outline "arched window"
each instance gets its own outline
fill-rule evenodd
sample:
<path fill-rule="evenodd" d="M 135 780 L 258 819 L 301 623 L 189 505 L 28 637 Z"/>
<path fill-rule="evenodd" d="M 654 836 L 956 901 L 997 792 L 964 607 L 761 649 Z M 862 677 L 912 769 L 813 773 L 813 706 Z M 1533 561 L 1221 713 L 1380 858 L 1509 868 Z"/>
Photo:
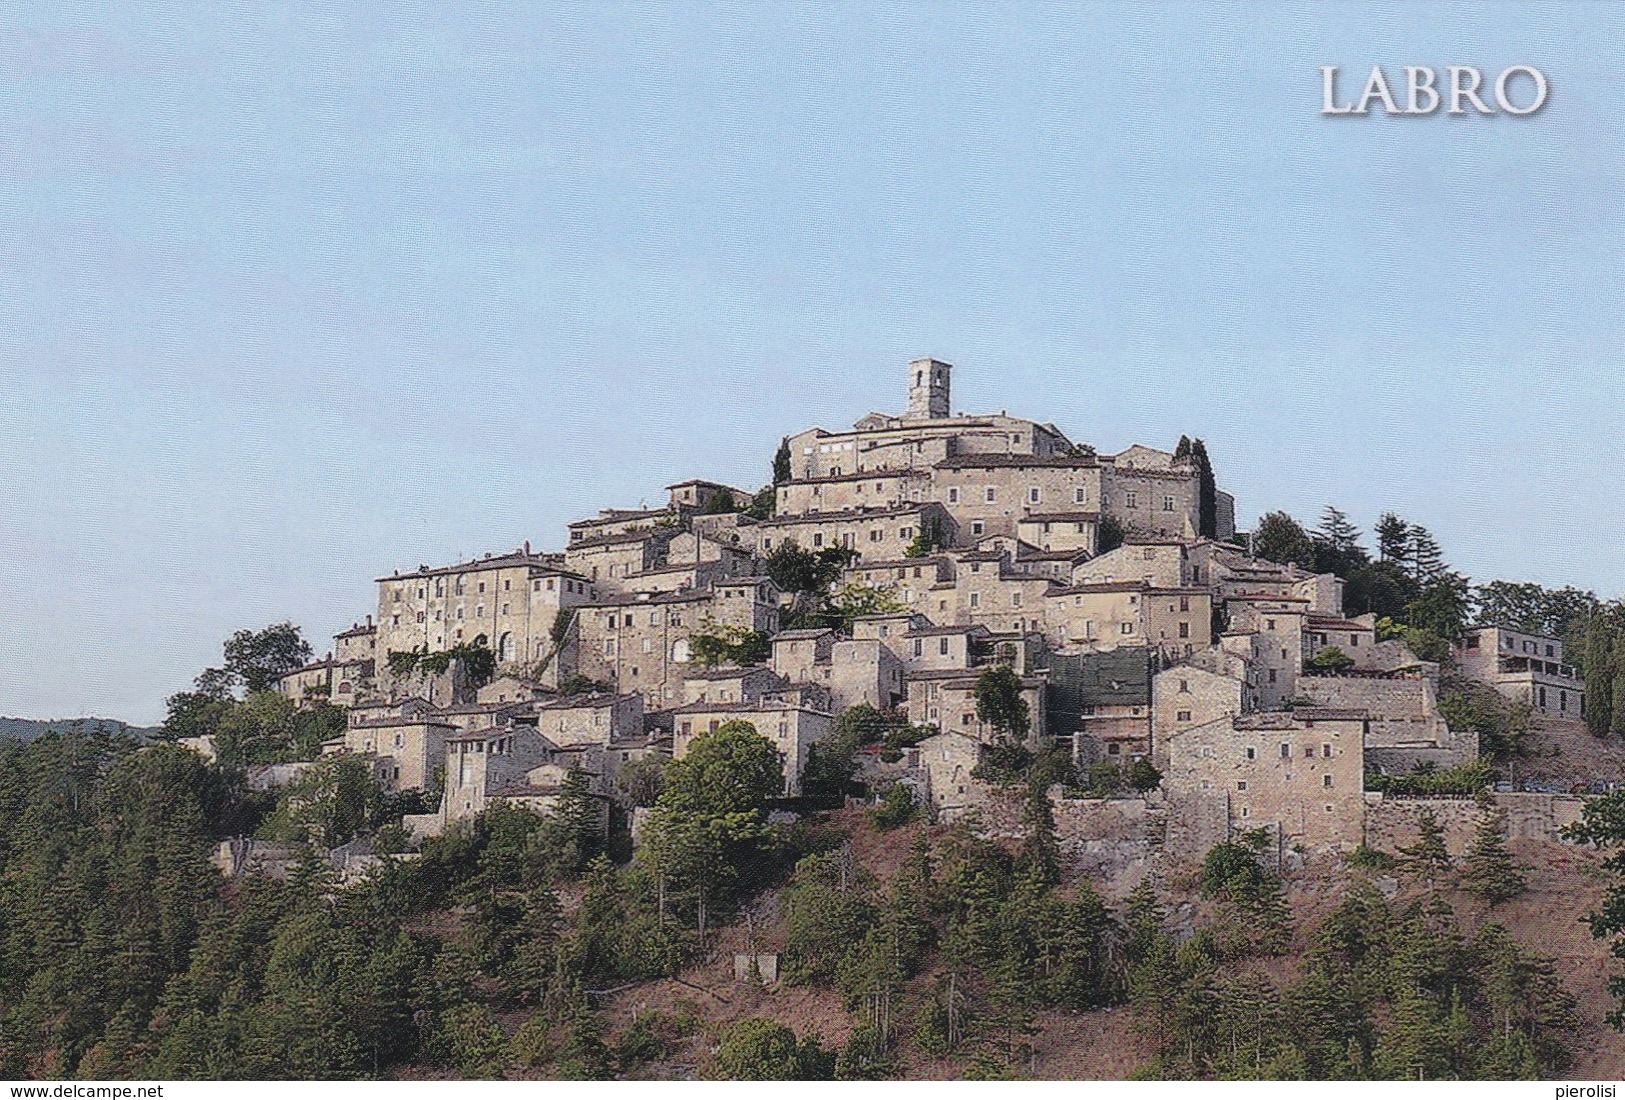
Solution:
<path fill-rule="evenodd" d="M 504 632 L 500 637 L 497 650 L 497 658 L 502 661 L 509 661 L 512 657 L 512 636 L 511 632 Z"/>

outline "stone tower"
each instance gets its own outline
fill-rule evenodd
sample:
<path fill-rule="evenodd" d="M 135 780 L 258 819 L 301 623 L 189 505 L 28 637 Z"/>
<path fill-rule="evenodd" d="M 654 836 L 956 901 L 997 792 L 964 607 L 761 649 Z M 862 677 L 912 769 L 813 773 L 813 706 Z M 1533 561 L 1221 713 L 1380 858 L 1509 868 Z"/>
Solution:
<path fill-rule="evenodd" d="M 933 358 L 923 358 L 910 362 L 909 367 L 909 397 L 905 419 L 942 419 L 950 416 L 950 383 L 951 365 Z"/>

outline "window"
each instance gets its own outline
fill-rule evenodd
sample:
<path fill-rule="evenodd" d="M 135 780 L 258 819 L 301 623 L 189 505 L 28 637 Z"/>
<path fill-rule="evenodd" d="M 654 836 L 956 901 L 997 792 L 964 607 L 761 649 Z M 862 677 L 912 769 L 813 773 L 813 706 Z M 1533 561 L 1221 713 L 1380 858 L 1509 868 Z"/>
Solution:
<path fill-rule="evenodd" d="M 1247 746 L 1245 750 L 1246 759 L 1251 761 L 1256 759 L 1256 748 L 1252 746 Z"/>
<path fill-rule="evenodd" d="M 985 525 L 983 521 L 978 520 L 972 522 L 972 534 L 975 536 L 980 536 L 984 533 Z"/>
<path fill-rule="evenodd" d="M 1170 495 L 1164 497 L 1163 504 L 1163 512 L 1173 512 L 1175 509 L 1175 498 Z"/>
<path fill-rule="evenodd" d="M 419 611 L 416 616 L 416 620 L 419 624 L 425 622 L 425 612 Z"/>
<path fill-rule="evenodd" d="M 1137 508 L 1137 492 L 1128 490 L 1125 494 L 1125 508 L 1133 509 Z"/>
<path fill-rule="evenodd" d="M 1126 621 L 1121 623 L 1120 624 L 1120 635 L 1130 635 L 1134 633 L 1134 623 Z"/>
<path fill-rule="evenodd" d="M 1272 668 L 1268 672 L 1268 682 L 1272 684 L 1277 683 L 1278 671 Z"/>
<path fill-rule="evenodd" d="M 939 655 L 944 656 L 949 655 L 950 649 L 950 639 L 946 636 L 942 636 L 939 641 Z"/>
<path fill-rule="evenodd" d="M 923 639 L 915 639 L 913 645 L 913 653 L 914 657 L 919 658 L 923 656 Z"/>
<path fill-rule="evenodd" d="M 1269 631 L 1276 631 L 1276 619 L 1266 619 L 1266 629 Z"/>
<path fill-rule="evenodd" d="M 1290 745 L 1287 743 L 1280 743 L 1280 756 L 1284 759 L 1290 759 L 1291 754 Z"/>
<path fill-rule="evenodd" d="M 1018 608 L 1021 606 L 1022 598 L 1021 592 L 1011 592 L 1010 600 L 1012 608 Z"/>
<path fill-rule="evenodd" d="M 1074 489 L 1074 504 L 1084 504 L 1087 500 L 1087 492 L 1085 487 L 1079 486 Z"/>
<path fill-rule="evenodd" d="M 970 608 L 975 609 L 980 606 L 979 593 L 972 592 L 969 597 L 969 604 Z"/>
<path fill-rule="evenodd" d="M 1321 748 L 1322 750 L 1322 757 L 1328 759 L 1332 757 L 1332 746 L 1329 744 L 1322 744 Z"/>
<path fill-rule="evenodd" d="M 1121 744 L 1114 742 L 1110 742 L 1107 746 L 1108 755 L 1120 755 L 1121 751 Z"/>
<path fill-rule="evenodd" d="M 957 504 L 959 501 L 959 491 L 958 487 L 949 487 L 947 491 L 947 502 L 950 504 Z"/>
<path fill-rule="evenodd" d="M 1323 776 L 1323 787 L 1328 788 L 1333 787 L 1333 777 L 1330 773 Z"/>
<path fill-rule="evenodd" d="M 1244 793 L 1248 788 L 1248 784 L 1246 780 L 1237 780 L 1237 790 Z"/>
<path fill-rule="evenodd" d="M 1181 710 L 1176 712 L 1176 721 L 1181 722 L 1189 722 L 1192 718 L 1192 712 L 1189 710 Z"/>
<path fill-rule="evenodd" d="M 1188 679 L 1181 679 L 1179 682 L 1179 689 L 1180 693 L 1190 693 L 1190 688 Z"/>
<path fill-rule="evenodd" d="M 1028 498 L 1029 503 L 1034 504 L 1039 504 L 1041 499 L 1041 492 L 1038 486 L 1029 487 Z"/>
<path fill-rule="evenodd" d="M 1178 625 L 1178 637 L 1182 639 L 1188 639 L 1190 636 L 1190 623 L 1182 621 Z"/>
<path fill-rule="evenodd" d="M 997 490 L 995 486 L 985 486 L 985 503 L 995 503 L 997 498 Z"/>
<path fill-rule="evenodd" d="M 1181 596 L 1179 599 L 1179 610 L 1182 612 L 1188 612 L 1190 609 L 1190 596 Z"/>

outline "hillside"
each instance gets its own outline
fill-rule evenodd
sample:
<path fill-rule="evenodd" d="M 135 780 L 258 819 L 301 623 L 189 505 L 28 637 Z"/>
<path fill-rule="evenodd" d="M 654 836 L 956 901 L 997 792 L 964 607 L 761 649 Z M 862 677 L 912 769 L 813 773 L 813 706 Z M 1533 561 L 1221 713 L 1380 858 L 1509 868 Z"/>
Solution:
<path fill-rule="evenodd" d="M 0 739 L 13 739 L 26 742 L 54 729 L 61 730 L 77 725 L 90 731 L 102 726 L 109 731 L 124 732 L 143 739 L 152 731 L 148 728 L 132 726 L 119 720 L 95 717 L 72 719 L 32 719 L 0 716 Z"/>
<path fill-rule="evenodd" d="M 1557 976 L 1578 1004 L 1579 1027 L 1569 1037 L 1574 1059 L 1569 1076 L 1610 1080 L 1625 1075 L 1625 1038 L 1604 1019 L 1614 1006 L 1606 981 L 1618 968 L 1606 940 L 1594 939 L 1580 917 L 1600 904 L 1610 878 L 1597 853 L 1568 844 L 1515 841 L 1511 848 L 1530 878 L 1527 894 L 1492 907 L 1459 888 L 1428 889 L 1404 875 L 1378 876 L 1375 881 L 1396 908 L 1412 901 L 1444 901 L 1453 909 L 1467 938 L 1490 922 L 1503 924 L 1517 944 L 1555 959 Z M 818 1035 L 826 1047 L 838 1048 L 850 1038 L 856 1022 L 834 990 L 734 979 L 734 952 L 779 950 L 786 941 L 780 891 L 771 891 L 752 905 L 752 929 L 743 921 L 721 930 L 708 961 L 682 970 L 676 978 L 639 982 L 613 993 L 600 1002 L 609 1044 L 637 1020 L 650 1014 L 694 1021 L 693 1030 L 668 1056 L 643 1068 L 640 1077 L 685 1078 L 707 1074 L 716 1037 L 729 1025 L 754 1016 L 772 1018 L 801 1035 Z M 1143 1069 L 1155 1055 L 1135 1008 L 1123 1005 L 1083 1012 L 1041 1010 L 1036 1014 L 1031 1057 L 1021 1076 L 1043 1079 L 1121 1079 Z M 1285 881 L 1294 929 L 1290 948 L 1280 957 L 1248 960 L 1241 966 L 1277 982 L 1300 974 L 1313 931 L 1365 876 L 1334 856 L 1318 860 Z M 916 835 L 941 843 L 951 830 L 918 824 L 890 832 L 878 832 L 860 810 L 831 814 L 832 823 L 850 834 L 857 865 L 883 882 L 896 872 Z M 930 1058 L 906 1042 L 897 1074 L 906 1079 L 953 1079 L 966 1075 L 964 1060 Z M 1210 919 L 1214 908 L 1184 881 L 1171 884 L 1164 897 L 1175 930 Z M 903 1002 L 922 1000 L 945 979 L 941 958 L 933 958 L 909 986 Z"/>

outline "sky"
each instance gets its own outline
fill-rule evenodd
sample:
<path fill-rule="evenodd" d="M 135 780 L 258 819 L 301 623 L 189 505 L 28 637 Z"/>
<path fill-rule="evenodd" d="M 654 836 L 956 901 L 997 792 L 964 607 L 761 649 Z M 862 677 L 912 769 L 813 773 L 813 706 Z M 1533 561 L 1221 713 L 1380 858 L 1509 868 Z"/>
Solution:
<path fill-rule="evenodd" d="M 293 619 L 317 648 L 374 607 L 375 576 L 518 546 L 561 548 L 568 520 L 663 498 L 665 484 L 694 476 L 758 486 L 781 435 L 903 406 L 907 360 L 929 354 L 955 363 L 955 408 L 1029 415 L 1105 451 L 1202 436 L 1244 525 L 1277 508 L 1311 523 L 1332 502 L 1366 528 L 1387 508 L 1430 527 L 1461 571 L 1625 595 L 1623 292 L 1625 5 L 1416 5 L 662 4 L 147 4 L 127 1 L 0 11 L 0 601 L 0 714 L 155 721 L 234 630 Z M 1351 93 L 1372 65 L 1538 66 L 1551 82 L 1548 105 L 1529 118 L 1323 118 L 1319 66 L 1340 65 Z"/>

